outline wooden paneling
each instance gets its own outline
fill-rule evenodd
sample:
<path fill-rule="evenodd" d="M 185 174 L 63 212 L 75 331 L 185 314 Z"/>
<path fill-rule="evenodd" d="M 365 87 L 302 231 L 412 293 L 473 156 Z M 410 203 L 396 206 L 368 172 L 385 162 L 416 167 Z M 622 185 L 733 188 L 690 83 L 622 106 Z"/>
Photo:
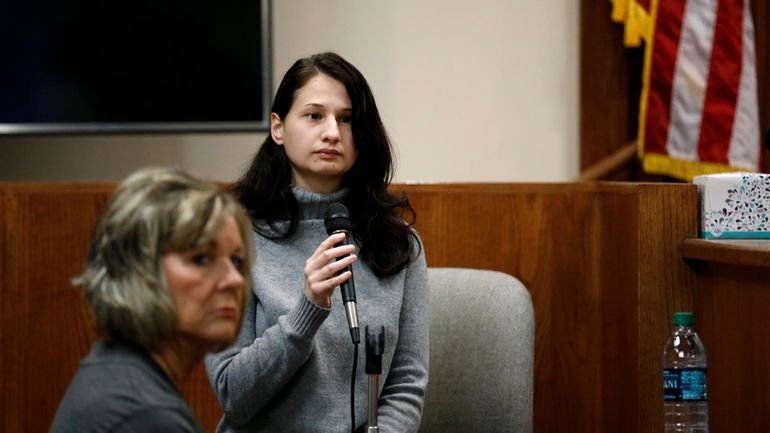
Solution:
<path fill-rule="evenodd" d="M 739 431 L 764 432 L 770 431 L 770 395 L 768 391 L 770 387 L 770 340 L 766 337 L 770 323 L 770 240 L 713 240 L 691 239 L 683 243 L 683 256 L 691 260 L 692 266 L 696 271 L 695 325 L 706 349 L 709 366 L 709 417 L 711 433 L 730 433 Z"/>
<path fill-rule="evenodd" d="M 643 52 L 641 48 L 630 49 L 623 46 L 623 26 L 610 20 L 611 2 L 604 0 L 582 0 L 580 4 L 580 103 L 579 114 L 580 136 L 580 169 L 584 170 L 616 151 L 635 139 L 637 131 L 638 104 L 641 85 Z M 626 164 L 603 179 L 628 180 L 638 178 L 639 167 L 634 157 L 633 163 Z"/>
<path fill-rule="evenodd" d="M 223 413 L 211 386 L 202 363 L 185 379 L 182 389 L 185 397 L 197 417 L 206 431 L 215 433 L 217 424 L 221 418 Z"/>
<path fill-rule="evenodd" d="M 695 309 L 696 326 L 707 352 L 709 372 L 708 380 L 710 433 L 757 432 L 770 432 L 770 361 L 770 343 L 767 338 L 770 327 L 770 268 L 708 263 L 702 263 L 699 268 Z"/>
<path fill-rule="evenodd" d="M 760 121 L 760 126 L 764 134 L 765 129 L 770 128 L 770 1 L 766 0 L 751 0 L 752 15 L 754 22 L 756 47 L 758 90 L 758 94 Z M 767 146 L 762 146 L 762 171 L 766 173 L 770 172 L 770 150 Z"/>
<path fill-rule="evenodd" d="M 81 270 L 91 230 L 110 192 L 97 186 L 92 189 L 64 185 L 40 189 L 30 186 L 21 186 L 12 190 L 0 187 L 2 231 L 2 279 L 0 283 L 0 346 L 4 348 L 0 388 L 2 392 L 3 432 L 43 432 L 48 430 L 53 413 L 80 360 L 94 339 L 89 313 L 79 290 L 72 288 L 68 280 Z"/>
<path fill-rule="evenodd" d="M 655 432 L 662 426 L 662 387 L 660 353 L 670 329 L 669 318 L 673 309 L 692 307 L 693 271 L 677 255 L 681 240 L 697 235 L 696 191 L 693 185 L 595 183 L 587 184 L 396 185 L 394 190 L 407 192 L 417 212 L 416 225 L 424 241 L 429 265 L 466 267 L 499 270 L 516 276 L 529 288 L 535 307 L 536 326 L 535 359 L 535 433 Z M 95 336 L 82 296 L 68 282 L 81 269 L 91 230 L 114 185 L 1 185 L 0 301 L 0 342 L 6 355 L 0 358 L 2 432 L 46 432 L 61 396 Z M 184 385 L 184 394 L 207 430 L 212 432 L 221 414 L 201 365 Z"/>

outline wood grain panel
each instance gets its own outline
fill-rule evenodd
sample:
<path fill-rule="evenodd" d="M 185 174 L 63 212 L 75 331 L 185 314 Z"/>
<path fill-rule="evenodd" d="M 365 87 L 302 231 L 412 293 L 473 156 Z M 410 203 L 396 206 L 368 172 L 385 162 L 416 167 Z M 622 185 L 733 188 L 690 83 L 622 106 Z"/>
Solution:
<path fill-rule="evenodd" d="M 186 379 L 182 387 L 183 393 L 191 408 L 203 427 L 208 432 L 215 432 L 217 425 L 223 414 L 221 407 L 214 393 L 207 376 L 204 365 L 201 363 L 195 369 Z"/>
<path fill-rule="evenodd" d="M 693 307 L 693 296 L 696 279 L 694 272 L 680 255 L 680 245 L 685 239 L 698 235 L 698 202 L 696 194 L 687 194 L 676 188 L 659 188 L 650 184 L 641 186 L 639 224 L 641 246 L 640 250 L 639 299 L 639 366 L 640 372 L 639 395 L 643 397 L 640 402 L 639 419 L 640 432 L 658 432 L 663 424 L 662 402 L 663 390 L 662 365 L 662 350 L 671 331 L 671 318 L 674 311 L 691 311 Z"/>
<path fill-rule="evenodd" d="M 580 105 L 579 109 L 580 139 L 580 169 L 585 169 L 617 151 L 636 137 L 638 106 L 641 84 L 643 52 L 641 48 L 631 49 L 623 45 L 623 26 L 610 20 L 611 3 L 603 0 L 582 0 L 580 4 Z M 635 158 L 631 162 L 608 174 L 604 179 L 629 180 L 639 177 L 639 168 Z"/>
<path fill-rule="evenodd" d="M 54 412 L 80 360 L 95 338 L 88 310 L 79 291 L 71 287 L 69 280 L 81 270 L 91 230 L 110 192 L 97 186 L 92 190 L 65 186 L 40 189 L 22 186 L 12 194 L 1 186 L 3 203 L 2 215 L 4 232 L 2 260 L 4 264 L 1 323 L 3 331 L 1 344 L 5 353 L 15 354 L 6 360 L 1 372 L 2 382 L 0 388 L 4 390 L 3 410 L 5 431 L 47 431 Z"/>
<path fill-rule="evenodd" d="M 684 257 L 691 259 L 695 259 L 704 261 L 749 266 L 770 267 L 770 239 L 686 239 L 682 245 L 682 253 Z"/>
<path fill-rule="evenodd" d="M 755 37 L 756 44 L 755 48 L 757 64 L 758 95 L 760 128 L 764 134 L 765 129 L 770 128 L 770 1 L 766 0 L 752 0 L 750 3 L 752 11 L 752 17 L 754 21 Z M 762 172 L 766 173 L 770 172 L 770 151 L 766 146 L 762 146 Z"/>
<path fill-rule="evenodd" d="M 682 245 L 682 255 L 689 259 L 697 274 L 695 305 L 696 327 L 704 343 L 709 361 L 709 408 L 711 433 L 724 433 L 736 431 L 770 431 L 770 398 L 767 393 L 770 383 L 770 364 L 766 361 L 770 355 L 770 342 L 767 338 L 767 329 L 770 324 L 770 316 L 766 313 L 770 305 L 770 239 L 722 239 L 718 240 L 688 239 Z"/>
<path fill-rule="evenodd" d="M 697 295 L 695 303 L 695 324 L 706 349 L 709 365 L 709 417 L 711 433 L 754 432 L 770 432 L 770 361 L 770 344 L 767 331 L 770 327 L 770 284 L 770 268 L 710 263 L 699 263 Z"/>

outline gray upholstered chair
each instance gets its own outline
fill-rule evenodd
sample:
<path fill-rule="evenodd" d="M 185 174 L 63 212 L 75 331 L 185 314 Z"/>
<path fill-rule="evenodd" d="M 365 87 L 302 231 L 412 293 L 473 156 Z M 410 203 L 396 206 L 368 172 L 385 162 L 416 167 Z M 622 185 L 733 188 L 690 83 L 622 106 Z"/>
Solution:
<path fill-rule="evenodd" d="M 426 395 L 420 433 L 533 432 L 534 312 L 531 297 L 522 283 L 510 275 L 494 271 L 454 268 L 428 268 L 431 309 L 430 378 Z"/>

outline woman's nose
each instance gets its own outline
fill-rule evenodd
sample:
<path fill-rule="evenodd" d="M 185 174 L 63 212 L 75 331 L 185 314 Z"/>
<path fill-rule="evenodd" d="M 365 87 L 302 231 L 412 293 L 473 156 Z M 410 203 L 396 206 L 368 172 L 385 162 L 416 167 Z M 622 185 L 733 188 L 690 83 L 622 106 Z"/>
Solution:
<path fill-rule="evenodd" d="M 323 136 L 324 141 L 335 141 L 339 139 L 340 133 L 339 125 L 336 118 L 329 116 L 327 122 L 326 120 Z"/>
<path fill-rule="evenodd" d="M 226 263 L 223 275 L 222 275 L 218 286 L 222 289 L 228 289 L 239 288 L 243 286 L 244 282 L 244 278 L 240 270 L 229 260 L 227 260 Z"/>

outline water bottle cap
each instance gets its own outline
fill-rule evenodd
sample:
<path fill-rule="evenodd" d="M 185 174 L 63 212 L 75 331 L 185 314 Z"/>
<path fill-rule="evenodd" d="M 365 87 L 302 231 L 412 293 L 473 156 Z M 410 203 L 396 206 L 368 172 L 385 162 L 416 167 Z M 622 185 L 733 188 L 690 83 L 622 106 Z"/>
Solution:
<path fill-rule="evenodd" d="M 694 322 L 694 316 L 692 312 L 675 312 L 673 316 L 673 324 L 676 326 L 692 326 Z"/>

